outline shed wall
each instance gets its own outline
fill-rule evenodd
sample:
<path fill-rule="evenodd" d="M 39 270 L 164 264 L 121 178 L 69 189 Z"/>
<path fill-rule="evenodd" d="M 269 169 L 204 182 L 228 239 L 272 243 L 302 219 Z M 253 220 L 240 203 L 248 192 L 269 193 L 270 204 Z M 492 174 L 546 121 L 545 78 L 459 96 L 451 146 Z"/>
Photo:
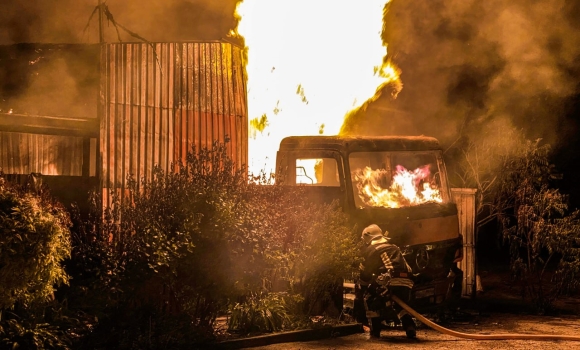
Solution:
<path fill-rule="evenodd" d="M 83 156 L 83 139 L 79 137 L 70 137 L 50 135 L 39 135 L 24 133 L 0 132 L 0 143 L 1 147 L 0 162 L 0 168 L 4 173 L 11 174 L 21 174 L 40 173 L 44 175 L 57 175 L 82 176 Z"/>
<path fill-rule="evenodd" d="M 222 42 L 199 42 L 193 43 L 121 43 L 104 45 L 101 52 L 101 133 L 100 142 L 103 188 L 125 187 L 128 173 L 139 179 L 151 179 L 153 167 L 157 165 L 166 171 L 171 170 L 172 164 L 183 161 L 188 151 L 212 146 L 214 142 L 222 143 L 229 139 L 227 145 L 229 155 L 239 167 L 247 165 L 247 114 L 245 80 L 241 49 L 231 44 Z"/>

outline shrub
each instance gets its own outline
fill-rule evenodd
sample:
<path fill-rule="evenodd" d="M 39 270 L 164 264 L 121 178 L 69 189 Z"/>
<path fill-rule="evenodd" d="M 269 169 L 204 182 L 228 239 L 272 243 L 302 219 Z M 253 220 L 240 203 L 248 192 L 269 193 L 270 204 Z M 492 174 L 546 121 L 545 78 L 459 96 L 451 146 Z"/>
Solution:
<path fill-rule="evenodd" d="M 66 212 L 58 206 L 30 193 L 20 192 L 6 184 L 0 177 L 0 310 L 12 309 L 17 302 L 26 307 L 33 303 L 51 300 L 56 285 L 68 283 L 68 277 L 60 263 L 70 255 L 69 220 Z"/>
<path fill-rule="evenodd" d="M 294 219 L 297 232 L 294 236 L 294 241 L 287 251 L 280 251 L 280 255 L 287 256 L 288 264 L 288 277 L 290 282 L 291 290 L 302 295 L 305 301 L 304 310 L 306 315 L 319 315 L 323 313 L 334 313 L 335 317 L 341 312 L 343 283 L 345 278 L 350 278 L 359 262 L 360 240 L 353 225 L 349 223 L 348 218 L 336 202 L 331 204 L 311 204 L 299 212 L 295 213 Z"/>
<path fill-rule="evenodd" d="M 252 293 L 241 303 L 236 303 L 233 307 L 228 322 L 228 329 L 246 334 L 253 332 L 273 332 L 281 330 L 290 323 L 289 311 L 286 304 L 286 295 L 279 293 Z"/>
<path fill-rule="evenodd" d="M 359 261 L 359 241 L 356 229 L 337 202 L 329 203 L 322 203 L 308 196 L 305 188 L 297 186 L 258 186 L 247 196 L 255 207 L 253 211 L 261 230 L 260 242 L 264 248 L 262 270 L 259 275 L 266 282 L 265 286 L 274 291 L 286 291 L 292 294 L 299 294 L 303 300 L 303 308 L 301 312 L 305 315 L 318 314 L 331 310 L 333 306 L 340 307 L 342 300 L 343 278 L 350 278 Z M 260 185 L 268 182 L 263 176 L 259 181 Z"/>
<path fill-rule="evenodd" d="M 270 179 L 264 176 L 249 182 L 245 169 L 236 167 L 227 155 L 225 145 L 216 143 L 209 149 L 203 149 L 189 153 L 184 164 L 176 164 L 173 172 L 167 173 L 156 167 L 152 180 L 129 178 L 128 196 L 120 197 L 113 192 L 111 205 L 106 208 L 103 216 L 93 215 L 93 221 L 75 226 L 73 258 L 69 267 L 74 273 L 76 282 L 69 295 L 77 297 L 68 303 L 98 317 L 98 327 L 86 344 L 123 348 L 149 348 L 169 344 L 174 348 L 212 340 L 215 319 L 228 311 L 228 306 L 238 305 L 234 311 L 237 323 L 231 327 L 244 330 L 277 330 L 285 324 L 285 312 L 291 320 L 297 309 L 301 312 L 329 296 L 322 292 L 328 286 L 335 288 L 338 280 L 353 263 L 356 247 L 344 215 L 337 206 L 314 203 L 305 198 L 303 188 L 272 186 Z M 308 302 L 296 308 L 297 293 L 308 297 Z M 265 292 L 274 290 L 291 293 L 284 299 Z M 247 310 L 264 310 L 265 317 L 248 317 L 256 313 L 243 313 Z M 285 306 L 275 304 L 287 299 L 295 301 Z M 94 203 L 97 208 L 101 200 L 96 196 Z"/>
<path fill-rule="evenodd" d="M 59 307 L 54 299 L 55 287 L 68 283 L 69 277 L 64 270 L 63 261 L 70 256 L 69 217 L 65 210 L 57 203 L 52 201 L 48 193 L 36 193 L 26 192 L 7 183 L 0 176 L 0 348 L 57 349 L 69 348 L 69 336 L 62 330 L 67 328 L 58 314 L 52 312 Z"/>
<path fill-rule="evenodd" d="M 19 348 L 26 349 L 69 349 L 70 345 L 66 336 L 65 337 L 59 328 L 48 324 L 26 325 L 15 319 L 10 319 L 0 323 L 0 349 L 15 349 Z"/>
<path fill-rule="evenodd" d="M 456 174 L 462 180 L 457 185 L 477 188 L 476 208 L 478 229 L 494 221 L 498 226 L 497 245 L 508 248 L 510 261 L 509 266 L 513 275 L 523 286 L 522 295 L 530 298 L 540 312 L 550 309 L 554 300 L 563 293 L 574 291 L 579 285 L 577 276 L 580 271 L 580 228 L 579 224 L 580 212 L 568 210 L 567 197 L 554 187 L 554 181 L 560 177 L 549 160 L 550 146 L 541 144 L 541 140 L 531 141 L 524 139 L 521 132 L 506 124 L 499 119 L 483 127 L 482 132 L 486 137 L 471 141 L 465 139 L 453 147 L 455 154 L 460 154 L 462 159 L 455 162 L 448 162 L 457 168 Z"/>
<path fill-rule="evenodd" d="M 522 281 L 525 294 L 530 297 L 540 313 L 550 309 L 554 300 L 564 292 L 578 286 L 577 274 L 580 263 L 580 211 L 569 212 L 565 196 L 556 189 L 550 187 L 550 180 L 554 178 L 554 167 L 548 162 L 549 149 L 547 145 L 541 146 L 537 142 L 527 142 L 520 156 L 512 156 L 505 160 L 505 167 L 499 182 L 499 191 L 492 205 L 493 210 L 497 213 L 504 238 L 510 244 L 511 262 L 511 270 L 515 277 Z"/>

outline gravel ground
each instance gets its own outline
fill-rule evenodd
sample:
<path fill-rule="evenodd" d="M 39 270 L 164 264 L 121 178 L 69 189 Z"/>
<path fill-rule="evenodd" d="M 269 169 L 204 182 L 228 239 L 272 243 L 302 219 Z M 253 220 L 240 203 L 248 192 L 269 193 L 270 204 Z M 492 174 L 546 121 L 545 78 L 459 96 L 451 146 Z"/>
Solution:
<path fill-rule="evenodd" d="M 564 298 L 554 304 L 558 310 L 555 316 L 542 316 L 534 314 L 532 307 L 522 300 L 519 289 L 514 287 L 508 275 L 496 273 L 482 276 L 485 291 L 477 295 L 476 301 L 469 301 L 464 305 L 455 319 L 441 326 L 460 332 L 474 334 L 543 334 L 580 336 L 580 295 Z M 302 350 L 315 349 L 336 350 L 359 349 L 363 350 L 386 349 L 449 349 L 454 350 L 477 349 L 508 349 L 512 350 L 527 349 L 580 349 L 580 341 L 538 340 L 468 340 L 440 333 L 420 324 L 417 330 L 417 339 L 407 339 L 401 329 L 383 329 L 380 339 L 372 338 L 366 333 L 306 342 L 283 343 L 251 348 L 257 350 Z"/>
<path fill-rule="evenodd" d="M 390 348 L 397 349 L 449 349 L 453 350 L 474 349 L 580 349 L 580 341 L 515 340 L 491 340 L 487 341 L 462 339 L 437 332 L 424 326 L 420 326 L 417 332 L 417 339 L 407 339 L 401 329 L 389 329 L 383 330 L 380 339 L 372 338 L 366 333 L 315 341 L 273 344 L 266 346 L 250 348 L 258 350 L 266 350 L 347 349 L 356 349 L 369 350 Z M 445 326 L 451 329 L 461 332 L 475 334 L 515 334 L 551 334 L 580 336 L 580 316 L 573 315 L 559 316 L 559 317 L 494 313 L 484 316 L 480 316 L 464 324 L 454 322 Z"/>

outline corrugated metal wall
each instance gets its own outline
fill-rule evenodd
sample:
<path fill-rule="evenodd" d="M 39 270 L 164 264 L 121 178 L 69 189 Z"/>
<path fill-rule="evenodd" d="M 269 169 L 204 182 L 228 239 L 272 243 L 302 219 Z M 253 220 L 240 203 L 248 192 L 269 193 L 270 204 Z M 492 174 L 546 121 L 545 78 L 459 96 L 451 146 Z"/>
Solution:
<path fill-rule="evenodd" d="M 83 138 L 79 137 L 48 135 L 42 135 L 26 133 L 6 132 L 0 132 L 0 169 L 7 174 L 29 174 L 33 172 L 45 175 L 57 175 L 82 176 L 83 158 Z"/>
<path fill-rule="evenodd" d="M 476 292 L 476 281 L 477 281 L 475 241 L 475 197 L 476 189 L 466 188 L 451 188 L 452 197 L 457 206 L 460 232 L 463 236 L 463 259 L 460 263 L 459 267 L 463 272 L 462 296 L 470 297 L 474 297 Z"/>
<path fill-rule="evenodd" d="M 150 178 L 154 166 L 158 165 L 168 171 L 172 163 L 184 160 L 187 153 L 194 146 L 198 149 L 211 146 L 214 141 L 224 142 L 229 137 L 228 149 L 229 154 L 239 167 L 247 165 L 247 114 L 245 80 L 241 48 L 225 42 L 196 42 L 192 43 L 121 43 L 104 45 L 101 54 L 101 135 L 100 142 L 103 188 L 110 188 L 119 186 L 124 187 L 127 175 L 131 174 L 138 178 Z"/>

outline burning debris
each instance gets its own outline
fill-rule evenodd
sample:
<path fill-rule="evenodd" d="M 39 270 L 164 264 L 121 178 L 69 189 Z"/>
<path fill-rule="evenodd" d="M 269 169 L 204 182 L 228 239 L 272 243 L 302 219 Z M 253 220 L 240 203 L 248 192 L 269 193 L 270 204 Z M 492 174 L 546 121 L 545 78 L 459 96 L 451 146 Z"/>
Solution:
<path fill-rule="evenodd" d="M 418 205 L 426 203 L 440 203 L 444 201 L 440 192 L 441 186 L 441 169 L 436 154 L 431 152 L 388 151 L 374 152 L 354 152 L 349 155 L 353 189 L 358 195 L 356 199 L 358 207 L 380 207 L 395 208 Z"/>
<path fill-rule="evenodd" d="M 358 169 L 353 172 L 353 178 L 355 181 L 359 197 L 365 205 L 373 207 L 381 207 L 396 208 L 417 205 L 432 202 L 442 203 L 442 199 L 438 187 L 430 175 L 429 165 L 422 166 L 414 170 L 409 170 L 398 164 L 393 175 L 385 169 L 373 169 L 367 166 L 363 169 Z"/>

